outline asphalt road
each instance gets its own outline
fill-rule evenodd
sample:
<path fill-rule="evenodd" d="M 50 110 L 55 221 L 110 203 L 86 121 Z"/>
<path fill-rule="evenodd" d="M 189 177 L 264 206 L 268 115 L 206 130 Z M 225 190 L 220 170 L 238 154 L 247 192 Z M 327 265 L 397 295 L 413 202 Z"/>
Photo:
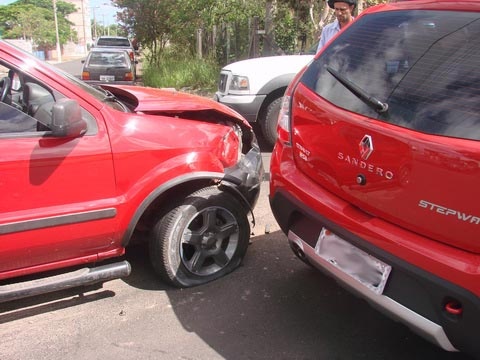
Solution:
<path fill-rule="evenodd" d="M 183 359 L 213 360 L 220 359 L 303 359 L 369 359 L 405 359 L 466 360 L 470 358 L 462 354 L 444 352 L 416 335 L 402 325 L 391 320 L 372 308 L 365 302 L 339 287 L 334 281 L 298 260 L 289 249 L 286 238 L 279 230 L 268 205 L 268 182 L 264 181 L 259 202 L 254 212 L 257 222 L 247 254 L 242 266 L 224 278 L 200 287 L 180 290 L 168 287 L 155 277 L 143 248 L 129 249 L 126 256 L 132 265 L 133 271 L 129 277 L 105 283 L 101 289 L 92 289 L 83 293 L 71 290 L 8 303 L 0 304 L 0 360 L 129 359 Z M 268 171 L 270 152 L 264 152 L 265 166 Z"/>

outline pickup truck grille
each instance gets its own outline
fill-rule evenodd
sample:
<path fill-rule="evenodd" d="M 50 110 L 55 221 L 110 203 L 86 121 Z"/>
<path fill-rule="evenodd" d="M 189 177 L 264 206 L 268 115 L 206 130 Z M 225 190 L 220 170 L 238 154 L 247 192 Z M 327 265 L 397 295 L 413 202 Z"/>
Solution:
<path fill-rule="evenodd" d="M 218 91 L 225 94 L 228 81 L 228 73 L 221 73 L 220 76 L 218 84 Z"/>

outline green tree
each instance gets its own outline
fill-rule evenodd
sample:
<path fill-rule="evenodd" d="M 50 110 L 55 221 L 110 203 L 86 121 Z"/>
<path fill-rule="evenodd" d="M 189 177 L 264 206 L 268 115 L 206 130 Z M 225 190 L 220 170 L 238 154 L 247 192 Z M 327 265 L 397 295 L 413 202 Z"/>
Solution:
<path fill-rule="evenodd" d="M 180 56 L 193 56 L 200 50 L 209 57 L 215 57 L 219 63 L 231 61 L 231 52 L 235 53 L 234 60 L 249 55 L 253 38 L 259 38 L 276 53 L 291 53 L 303 51 L 315 43 L 323 26 L 334 19 L 333 13 L 326 4 L 326 0 L 154 0 L 113 0 L 114 4 L 120 9 L 118 17 L 121 25 L 130 36 L 135 37 L 148 51 L 149 60 L 158 65 L 163 51 L 175 52 Z M 258 19 L 259 29 L 267 33 L 262 37 L 255 37 L 251 24 L 253 18 Z M 359 0 L 358 10 L 386 0 Z M 200 33 L 202 42 L 199 47 Z"/>
<path fill-rule="evenodd" d="M 138 41 L 151 50 L 152 60 L 159 59 L 161 53 L 168 45 L 170 49 L 186 54 L 195 54 L 197 34 L 200 30 L 214 42 L 219 29 L 225 28 L 226 24 L 235 24 L 245 21 L 252 17 L 261 14 L 261 2 L 249 0 L 119 0 L 112 0 L 119 9 L 118 18 L 122 25 L 132 37 L 136 37 Z"/>
<path fill-rule="evenodd" d="M 53 8 L 53 0 L 19 0 L 9 5 L 0 6 L 0 23 L 3 28 L 3 38 L 20 38 L 33 41 L 37 48 L 47 50 L 54 49 L 56 44 L 56 39 Z M 77 10 L 74 5 L 63 1 L 57 1 L 57 18 L 59 33 L 60 43 L 63 44 L 70 40 L 76 41 L 77 35 L 72 28 L 72 24 L 66 17 Z"/>

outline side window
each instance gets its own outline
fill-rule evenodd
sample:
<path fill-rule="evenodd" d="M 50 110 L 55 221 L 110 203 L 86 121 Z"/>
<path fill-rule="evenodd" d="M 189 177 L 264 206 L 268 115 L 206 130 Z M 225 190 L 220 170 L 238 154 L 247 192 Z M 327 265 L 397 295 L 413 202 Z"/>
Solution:
<path fill-rule="evenodd" d="M 37 121 L 33 118 L 20 110 L 3 102 L 0 102 L 0 134 L 14 133 L 33 132 L 37 131 Z"/>
<path fill-rule="evenodd" d="M 18 98 L 8 95 L 8 101 L 0 102 L 0 133 L 22 133 L 29 132 L 46 131 L 50 130 L 49 125 L 52 120 L 52 109 L 55 102 L 53 95 L 47 89 L 42 86 L 32 82 L 26 82 L 21 87 L 21 93 Z"/>
<path fill-rule="evenodd" d="M 477 115 L 480 111 L 480 81 L 480 20 L 477 13 L 420 11 L 394 11 L 363 16 L 329 46 L 303 76 L 301 81 L 323 98 L 344 109 L 426 133 L 480 140 L 480 120 Z M 388 112 L 378 112 L 350 88 L 340 81 L 340 77 L 362 90 L 366 97 L 373 97 L 388 105 Z M 332 68 L 337 76 L 332 75 Z"/>
<path fill-rule="evenodd" d="M 5 64 L 0 64 L 0 134 L 34 133 L 49 130 L 48 126 L 52 120 L 52 108 L 55 101 L 54 97 L 48 89 L 26 78 L 22 72 Z"/>
<path fill-rule="evenodd" d="M 56 101 L 64 97 L 62 94 L 51 89 L 46 85 L 19 70 L 5 63 L 0 63 L 0 136 L 50 136 L 47 132 L 51 130 L 51 126 L 53 119 L 53 110 Z M 85 109 L 81 108 L 81 115 L 87 124 L 87 129 L 86 136 L 96 134 L 98 130 L 97 123 L 95 117 Z"/>

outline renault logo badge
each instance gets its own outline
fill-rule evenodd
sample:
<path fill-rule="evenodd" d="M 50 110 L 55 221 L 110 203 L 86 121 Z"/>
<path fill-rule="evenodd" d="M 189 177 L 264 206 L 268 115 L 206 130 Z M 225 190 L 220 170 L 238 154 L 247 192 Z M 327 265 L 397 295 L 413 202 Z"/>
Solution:
<path fill-rule="evenodd" d="M 359 150 L 361 157 L 363 160 L 367 160 L 373 151 L 374 150 L 373 146 L 372 137 L 369 135 L 365 135 L 359 144 Z"/>

